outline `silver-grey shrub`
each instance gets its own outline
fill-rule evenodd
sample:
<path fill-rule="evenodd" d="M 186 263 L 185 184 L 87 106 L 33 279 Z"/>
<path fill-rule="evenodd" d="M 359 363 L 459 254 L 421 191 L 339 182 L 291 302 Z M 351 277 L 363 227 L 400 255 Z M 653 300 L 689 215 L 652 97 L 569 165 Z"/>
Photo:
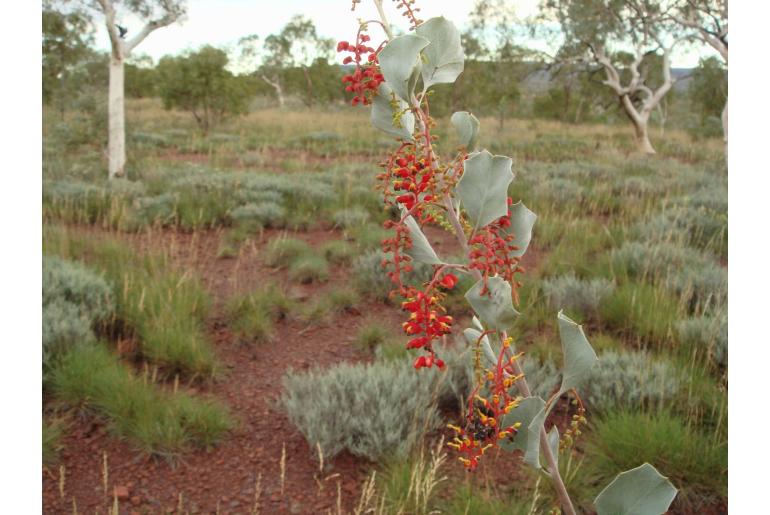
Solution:
<path fill-rule="evenodd" d="M 408 361 L 393 362 L 376 362 L 372 364 L 353 364 L 343 363 L 326 370 L 313 370 L 303 373 L 288 372 L 283 381 L 284 390 L 282 403 L 290 419 L 305 437 L 311 446 L 320 445 L 325 457 L 333 457 L 345 449 L 354 455 L 373 460 L 394 457 L 406 457 L 425 432 L 437 429 L 443 423 L 437 408 L 438 391 L 436 380 L 441 373 L 417 373 Z"/>
<path fill-rule="evenodd" d="M 570 311 L 575 311 L 584 315 L 592 315 L 596 313 L 602 301 L 614 291 L 615 287 L 614 283 L 604 278 L 586 279 L 578 278 L 571 274 L 545 279 L 541 287 L 551 307 L 556 310 L 563 309 Z"/>
<path fill-rule="evenodd" d="M 548 399 L 554 392 L 559 381 L 559 373 L 554 364 L 549 361 L 541 362 L 534 358 L 527 356 L 523 356 L 520 360 L 520 364 L 533 396 L 538 396 L 544 399 Z"/>
<path fill-rule="evenodd" d="M 696 346 L 706 350 L 709 356 L 719 365 L 726 366 L 728 361 L 728 322 L 726 313 L 721 313 L 714 316 L 702 316 L 680 321 L 676 325 L 677 332 L 679 336 L 681 343 Z"/>
<path fill-rule="evenodd" d="M 359 207 L 353 207 L 336 211 L 332 216 L 332 220 L 335 226 L 342 228 L 347 228 L 364 225 L 368 222 L 370 217 L 368 212 L 364 209 Z"/>
<path fill-rule="evenodd" d="M 610 409 L 627 407 L 637 409 L 642 405 L 654 405 L 671 399 L 678 393 L 680 385 L 679 376 L 675 368 L 670 362 L 653 360 L 645 351 L 622 352 L 608 351 L 601 355 L 590 376 L 581 387 L 581 396 L 591 408 L 597 411 L 606 411 Z"/>
<path fill-rule="evenodd" d="M 113 310 L 113 301 L 112 292 L 107 282 L 100 276 L 81 265 L 54 257 L 45 257 L 43 261 L 42 322 L 42 333 L 43 363 L 45 367 L 71 346 L 90 342 L 94 338 L 92 329 L 96 323 L 104 320 Z"/>
<path fill-rule="evenodd" d="M 690 300 L 696 299 L 703 302 L 709 299 L 724 301 L 727 295 L 727 271 L 716 260 L 712 254 L 687 246 L 671 242 L 643 242 L 631 241 L 612 251 L 612 261 L 616 272 L 637 278 L 644 278 L 651 282 L 662 285 Z"/>
<path fill-rule="evenodd" d="M 388 269 L 381 267 L 386 255 L 382 250 L 373 250 L 359 256 L 354 262 L 352 268 L 352 274 L 356 287 L 364 294 L 379 300 L 387 300 L 390 292 L 395 289 L 395 285 L 387 274 Z M 432 266 L 414 261 L 410 263 L 413 267 L 412 271 L 403 275 L 404 281 L 412 284 L 426 282 L 432 278 Z"/>
<path fill-rule="evenodd" d="M 43 306 L 59 301 L 65 301 L 76 305 L 82 314 L 89 319 L 95 321 L 103 319 L 113 310 L 112 290 L 104 278 L 81 264 L 68 261 L 55 257 L 44 257 L 43 262 L 42 281 L 43 287 L 42 298 Z"/>
<path fill-rule="evenodd" d="M 230 211 L 230 216 L 233 221 L 237 223 L 254 223 L 266 227 L 275 228 L 282 227 L 285 221 L 286 215 L 286 211 L 284 207 L 278 203 L 266 201 L 261 203 L 250 203 L 235 208 Z"/>

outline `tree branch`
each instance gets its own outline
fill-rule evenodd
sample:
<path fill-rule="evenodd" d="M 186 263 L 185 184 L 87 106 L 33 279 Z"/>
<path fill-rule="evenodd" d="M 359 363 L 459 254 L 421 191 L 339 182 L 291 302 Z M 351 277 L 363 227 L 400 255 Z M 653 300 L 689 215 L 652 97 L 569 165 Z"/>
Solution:
<path fill-rule="evenodd" d="M 167 12 L 164 16 L 156 20 L 149 21 L 134 38 L 127 42 L 126 48 L 128 54 L 145 39 L 150 33 L 159 28 L 165 27 L 175 22 L 179 18 L 179 14 L 174 12 Z"/>
<path fill-rule="evenodd" d="M 123 41 L 119 36 L 115 23 L 115 19 L 116 15 L 112 0 L 97 0 L 104 14 L 106 27 L 110 38 L 112 56 L 116 59 L 120 59 L 124 57 L 127 52 Z"/>

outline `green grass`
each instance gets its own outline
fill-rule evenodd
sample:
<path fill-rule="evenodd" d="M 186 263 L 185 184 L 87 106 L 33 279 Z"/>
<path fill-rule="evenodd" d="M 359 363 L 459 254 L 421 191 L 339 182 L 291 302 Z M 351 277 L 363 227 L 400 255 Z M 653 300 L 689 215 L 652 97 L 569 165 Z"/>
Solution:
<path fill-rule="evenodd" d="M 118 360 L 103 344 L 75 348 L 65 356 L 52 373 L 52 392 L 56 399 L 67 406 L 88 409 L 105 418 L 111 430 L 118 436 L 129 440 L 148 453 L 166 456 L 172 456 L 191 447 L 209 448 L 216 444 L 233 425 L 233 421 L 225 408 L 212 401 L 198 399 L 181 392 L 173 393 L 164 390 L 144 377 L 135 374 Z"/>
<path fill-rule="evenodd" d="M 318 295 L 309 303 L 305 305 L 302 311 L 302 319 L 311 324 L 318 324 L 327 321 L 333 316 L 346 312 L 352 311 L 360 301 L 358 294 L 354 291 L 342 288 L 336 288 L 322 294 Z"/>
<path fill-rule="evenodd" d="M 265 250 L 264 260 L 268 266 L 279 267 L 287 267 L 296 259 L 302 256 L 311 255 L 312 249 L 306 242 L 298 239 L 283 237 L 271 239 Z"/>
<path fill-rule="evenodd" d="M 44 465 L 51 465 L 56 463 L 60 452 L 63 447 L 61 441 L 65 427 L 65 423 L 63 419 L 53 419 L 43 420 L 42 427 L 42 459 Z"/>
<path fill-rule="evenodd" d="M 605 299 L 600 306 L 600 318 L 607 328 L 613 330 L 638 344 L 651 344 L 661 346 L 669 345 L 672 340 L 672 329 L 674 322 L 682 316 L 682 307 L 679 301 L 665 290 L 647 284 L 633 283 L 627 283 L 618 287 L 615 292 Z"/>
<path fill-rule="evenodd" d="M 343 240 L 332 240 L 321 246 L 319 250 L 324 257 L 331 263 L 337 265 L 349 264 L 352 261 L 356 254 L 355 248 L 347 242 Z"/>
<path fill-rule="evenodd" d="M 504 497 L 490 494 L 486 489 L 481 487 L 461 486 L 455 492 L 441 512 L 450 515 L 528 515 L 532 508 L 533 501 L 530 494 Z"/>
<path fill-rule="evenodd" d="M 392 332 L 386 327 L 376 322 L 369 322 L 361 327 L 357 332 L 354 340 L 354 344 L 364 349 L 372 351 L 384 344 L 393 337 Z"/>
<path fill-rule="evenodd" d="M 645 462 L 652 464 L 662 474 L 668 477 L 679 490 L 675 503 L 680 509 L 686 508 L 696 513 L 727 495 L 727 442 L 702 433 L 692 427 L 684 420 L 666 411 L 654 413 L 639 413 L 615 412 L 595 421 L 586 452 L 589 470 L 585 472 L 595 479 L 597 485 L 606 485 L 620 472 L 636 467 Z"/>
<path fill-rule="evenodd" d="M 234 297 L 227 302 L 225 309 L 230 325 L 237 336 L 244 342 L 262 342 L 270 340 L 273 332 L 274 323 L 289 316 L 294 308 L 294 302 L 284 294 L 284 290 L 275 284 L 271 283 L 255 291 Z"/>
<path fill-rule="evenodd" d="M 328 280 L 329 276 L 329 268 L 326 260 L 322 255 L 306 254 L 297 257 L 290 262 L 289 267 L 289 277 L 293 280 L 305 284 L 316 282 L 324 282 Z"/>
<path fill-rule="evenodd" d="M 62 232 L 49 234 L 48 240 L 44 242 L 44 251 L 73 259 L 81 259 L 95 269 L 102 271 L 115 292 L 116 321 L 120 323 L 122 330 L 133 332 L 138 336 L 140 353 L 148 359 L 162 367 L 170 376 L 180 372 L 189 377 L 207 378 L 217 374 L 219 366 L 214 352 L 205 334 L 202 320 L 207 316 L 210 300 L 199 280 L 188 273 L 183 274 L 173 269 L 165 258 L 158 256 L 139 256 L 128 246 L 113 240 L 88 240 Z"/>

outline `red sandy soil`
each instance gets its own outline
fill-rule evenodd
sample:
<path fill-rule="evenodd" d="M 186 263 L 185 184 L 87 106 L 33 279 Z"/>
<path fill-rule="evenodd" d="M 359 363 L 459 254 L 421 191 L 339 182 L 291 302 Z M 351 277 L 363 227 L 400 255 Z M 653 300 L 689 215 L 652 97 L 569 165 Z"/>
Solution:
<path fill-rule="evenodd" d="M 278 322 L 273 342 L 250 346 L 239 343 L 222 316 L 222 305 L 230 296 L 260 287 L 268 279 L 285 283 L 291 294 L 302 300 L 328 288 L 349 286 L 343 269 L 333 270 L 328 284 L 295 285 L 289 282 L 284 273 L 265 266 L 259 256 L 267 241 L 280 233 L 269 230 L 260 241 L 245 244 L 237 258 L 216 258 L 220 234 L 214 230 L 185 233 L 167 230 L 143 234 L 112 233 L 142 252 L 166 250 L 181 269 L 188 269 L 200 277 L 215 303 L 206 327 L 226 372 L 224 378 L 210 385 L 183 386 L 197 395 L 209 395 L 228 405 L 239 424 L 215 449 L 187 451 L 174 462 L 148 456 L 108 433 L 105 423 L 92 416 L 73 417 L 62 443 L 64 447 L 57 466 L 43 469 L 43 513 L 73 513 L 73 501 L 79 513 L 105 513 L 112 506 L 115 487 L 127 498 L 120 503 L 120 513 L 174 513 L 181 502 L 185 513 L 250 513 L 254 506 L 257 478 L 261 476 L 260 513 L 337 514 L 338 490 L 343 512 L 350 513 L 358 501 L 362 486 L 374 464 L 346 453 L 326 462 L 325 471 L 319 471 L 317 455 L 279 407 L 282 377 L 288 369 L 303 370 L 312 367 L 328 367 L 341 362 L 371 361 L 372 355 L 350 343 L 359 327 L 372 317 L 398 331 L 403 315 L 396 307 L 364 301 L 355 312 L 339 314 L 324 324 L 310 328 L 305 323 L 290 320 Z M 494 454 L 484 459 L 476 474 L 479 479 L 503 489 L 521 479 L 518 462 L 505 453 L 498 458 Z M 316 246 L 341 237 L 338 232 L 318 230 L 291 234 Z M 451 454 L 444 471 L 457 485 L 470 479 Z M 427 234 L 437 248 L 449 253 L 457 250 L 444 232 L 428 230 Z M 71 228 L 96 239 L 109 235 L 105 231 L 90 227 Z M 562 430 L 570 417 L 565 407 L 555 410 Z M 108 460 L 108 489 L 104 493 L 102 467 L 105 452 Z M 523 265 L 534 268 L 540 255 L 534 248 Z M 59 465 L 65 469 L 64 496 L 59 493 Z M 285 482 L 281 483 L 280 460 L 285 445 Z"/>

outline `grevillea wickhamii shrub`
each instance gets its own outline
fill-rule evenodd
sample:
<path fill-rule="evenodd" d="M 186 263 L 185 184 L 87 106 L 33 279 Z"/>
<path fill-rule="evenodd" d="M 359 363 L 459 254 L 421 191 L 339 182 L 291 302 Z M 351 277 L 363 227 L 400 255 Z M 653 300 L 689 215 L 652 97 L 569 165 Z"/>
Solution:
<path fill-rule="evenodd" d="M 419 374 L 441 374 L 448 365 L 442 357 L 442 343 L 455 329 L 455 322 L 442 306 L 448 291 L 458 286 L 458 275 L 470 274 L 476 282 L 465 295 L 476 316 L 463 333 L 473 351 L 474 381 L 461 424 L 452 427 L 457 436 L 449 444 L 469 470 L 475 469 L 485 453 L 496 447 L 524 451 L 524 461 L 540 471 L 544 467 L 556 490 L 563 510 L 569 514 L 576 513 L 558 469 L 559 453 L 572 452 L 572 442 L 580 433 L 584 410 L 576 390 L 589 376 L 598 359 L 579 325 L 561 313 L 557 315 L 564 358 L 561 386 L 548 399 L 532 396 L 509 332 L 519 316 L 517 291 L 523 270 L 519 261 L 529 245 L 536 216 L 521 202 L 516 202 L 507 194 L 514 177 L 511 158 L 476 149 L 480 122 L 471 112 L 455 112 L 450 118 L 456 132 L 453 155 L 441 155 L 434 129 L 437 121 L 430 117 L 430 89 L 436 84 L 452 84 L 464 70 L 464 56 L 459 29 L 444 17 L 419 20 L 413 0 L 397 0 L 396 4 L 410 25 L 408 32 L 396 37 L 382 10 L 382 0 L 373 0 L 381 19 L 361 22 L 353 42 L 340 41 L 336 48 L 355 69 L 342 78 L 346 91 L 353 93 L 352 105 L 370 106 L 372 124 L 396 140 L 377 177 L 386 207 L 398 215 L 384 224 L 392 233 L 381 244 L 386 257 L 382 264 L 392 283 L 392 295 L 401 297 L 406 317 L 402 327 L 408 338 L 407 348 L 419 353 L 412 363 Z M 666 511 L 677 490 L 648 463 L 619 475 L 595 500 L 598 513 L 661 513 Z M 427 226 L 437 226 L 453 234 L 464 254 L 460 261 L 443 259 L 431 246 L 422 229 Z M 578 407 L 570 427 L 563 436 L 554 425 L 547 433 L 544 425 L 559 397 L 569 393 Z M 406 279 L 418 262 L 432 266 L 431 278 L 420 282 Z M 386 39 L 378 43 L 368 31 L 372 26 L 384 32 Z"/>

